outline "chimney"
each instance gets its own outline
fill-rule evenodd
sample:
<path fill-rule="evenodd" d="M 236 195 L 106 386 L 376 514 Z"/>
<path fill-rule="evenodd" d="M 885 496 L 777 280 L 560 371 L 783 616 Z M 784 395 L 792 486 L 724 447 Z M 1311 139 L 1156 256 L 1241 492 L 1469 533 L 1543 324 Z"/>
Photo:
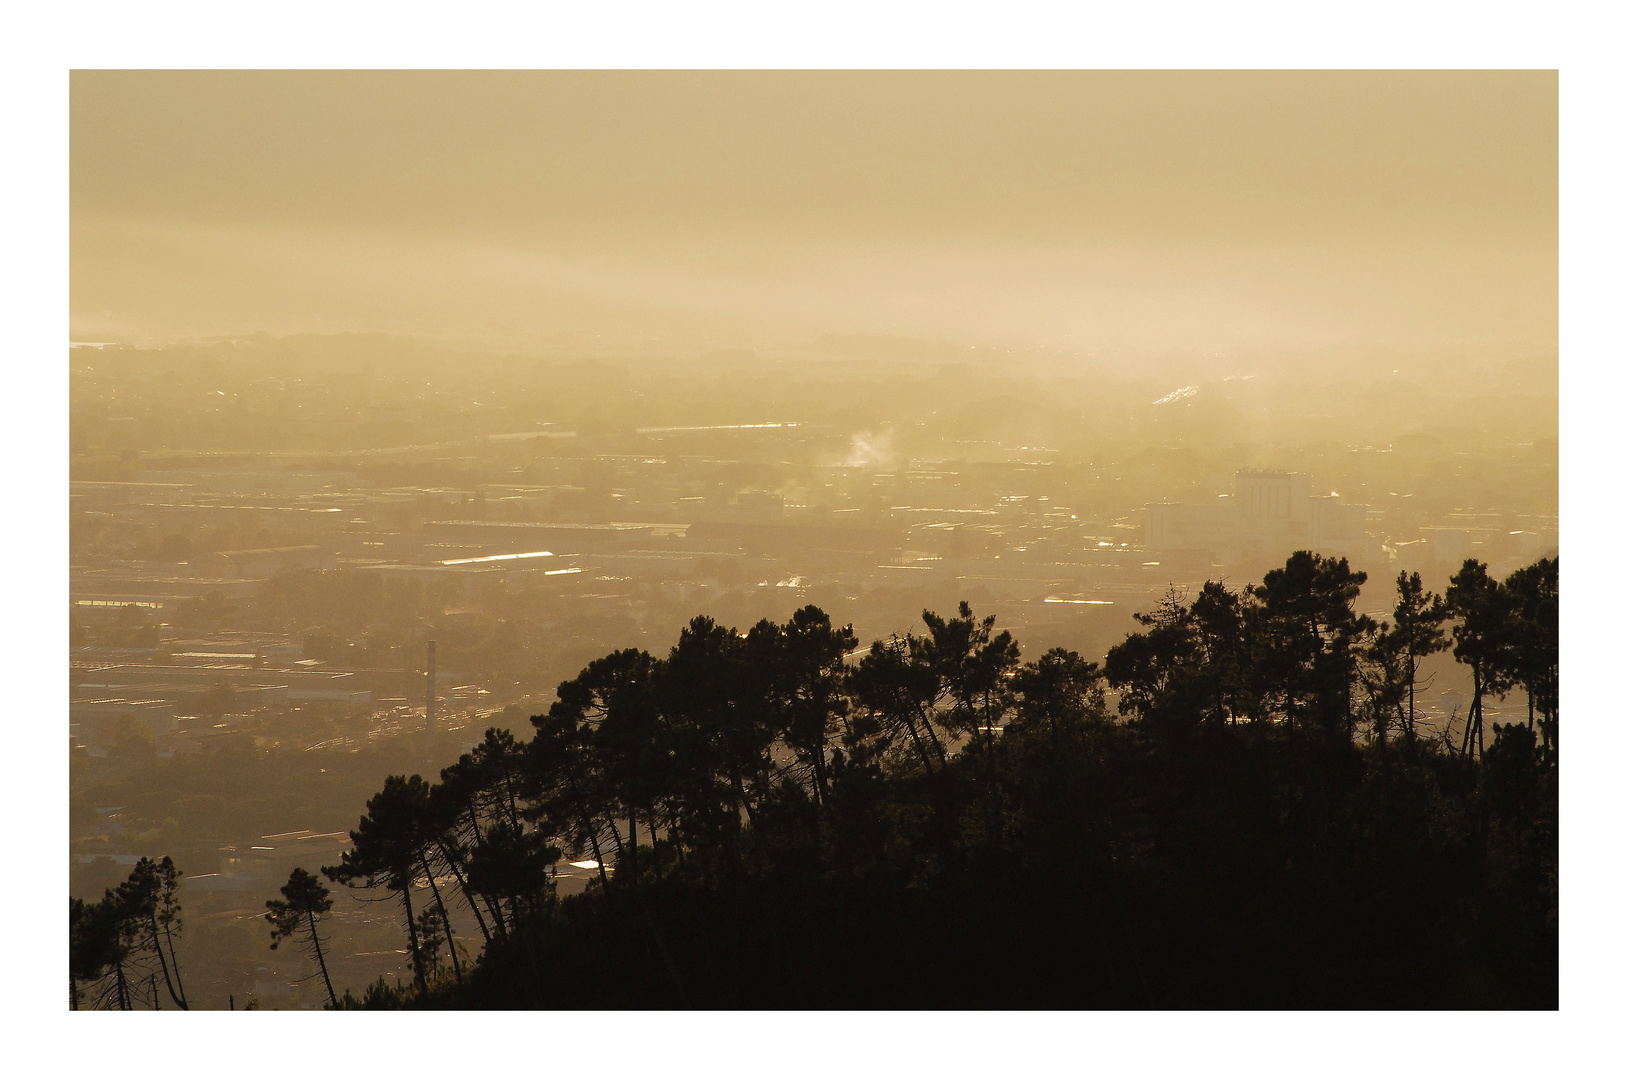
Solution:
<path fill-rule="evenodd" d="M 427 642 L 426 681 L 425 698 L 426 732 L 432 735 L 435 733 L 436 673 L 435 659 L 436 643 L 433 639 Z"/>

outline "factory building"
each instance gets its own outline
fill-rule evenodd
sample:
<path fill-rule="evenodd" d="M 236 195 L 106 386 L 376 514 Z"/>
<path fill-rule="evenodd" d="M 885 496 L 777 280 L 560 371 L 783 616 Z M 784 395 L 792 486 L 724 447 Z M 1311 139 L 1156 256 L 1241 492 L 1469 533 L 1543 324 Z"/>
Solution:
<path fill-rule="evenodd" d="M 1367 506 L 1342 502 L 1337 495 L 1311 495 L 1310 478 L 1304 473 L 1247 470 L 1236 473 L 1234 492 L 1207 504 L 1167 503 L 1148 504 L 1145 511 L 1145 544 L 1150 553 L 1208 553 L 1212 559 L 1225 563 L 1246 554 L 1277 556 L 1299 549 L 1310 549 L 1323 554 L 1357 556 L 1370 554 L 1377 546 L 1366 530 Z"/>

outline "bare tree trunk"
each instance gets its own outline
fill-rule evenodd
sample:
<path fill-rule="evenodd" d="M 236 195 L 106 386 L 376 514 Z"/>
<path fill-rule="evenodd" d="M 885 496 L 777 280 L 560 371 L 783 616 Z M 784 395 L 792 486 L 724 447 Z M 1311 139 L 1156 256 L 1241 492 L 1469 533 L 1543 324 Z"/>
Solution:
<path fill-rule="evenodd" d="M 415 981 L 422 992 L 427 992 L 427 982 L 410 895 L 412 884 L 412 875 L 409 869 L 402 891 L 402 896 L 405 909 L 409 940 Z"/>
<path fill-rule="evenodd" d="M 311 939 L 316 958 L 331 1002 L 334 1008 L 338 1009 L 339 1003 L 330 979 L 323 955 L 314 912 L 307 910 L 310 927 Z"/>
<path fill-rule="evenodd" d="M 987 763 L 992 775 L 995 769 L 995 751 L 994 742 L 993 719 L 989 692 L 986 690 L 983 695 L 984 715 L 984 724 L 986 739 Z"/>
<path fill-rule="evenodd" d="M 601 852 L 596 828 L 592 827 L 591 821 L 584 815 L 583 826 L 589 838 L 603 889 L 608 897 L 609 893 L 608 877 Z"/>
<path fill-rule="evenodd" d="M 919 737 L 914 724 L 907 710 L 900 712 L 900 717 L 903 721 L 928 776 L 934 775 L 934 770 L 925 748 Z"/>
<path fill-rule="evenodd" d="M 1473 738 L 1475 730 L 1479 723 L 1482 696 L 1483 692 L 1481 674 L 1478 667 L 1472 667 L 1472 700 L 1461 745 L 1460 754 L 1465 755 L 1470 754 L 1474 747 Z"/>
<path fill-rule="evenodd" d="M 1417 671 L 1416 659 L 1410 651 L 1409 655 L 1408 690 L 1407 739 L 1410 748 L 1412 747 L 1414 736 L 1414 726 L 1416 721 L 1415 702 Z"/>
<path fill-rule="evenodd" d="M 130 999 L 129 990 L 125 975 L 123 959 L 115 961 L 114 967 L 116 978 L 116 984 L 120 1006 L 123 1011 L 131 1011 L 132 1007 Z"/>
<path fill-rule="evenodd" d="M 464 876 L 448 850 L 444 841 L 438 835 L 436 842 L 443 859 L 457 880 L 466 903 L 474 915 L 479 929 L 483 936 L 483 942 L 489 945 L 491 938 L 490 933 L 484 918 L 481 913 L 476 898 L 471 891 Z"/>
<path fill-rule="evenodd" d="M 511 824 L 518 830 L 522 828 L 514 793 L 514 788 L 506 762 L 503 766 L 503 777 L 504 795 Z"/>
<path fill-rule="evenodd" d="M 160 932 L 155 915 L 149 912 L 149 924 L 153 950 L 158 957 L 169 995 L 176 1005 L 185 1011 L 187 1007 L 182 998 L 178 996 L 170 975 L 169 964 L 166 958 L 163 943 L 160 938 Z"/>
<path fill-rule="evenodd" d="M 175 953 L 173 937 L 167 925 L 164 928 L 164 940 L 169 952 L 170 966 L 174 974 L 175 986 L 180 998 L 180 1006 L 183 1010 L 190 1011 L 190 1007 L 182 980 L 179 963 Z"/>
<path fill-rule="evenodd" d="M 620 873 L 627 869 L 626 849 L 620 832 L 617 826 L 615 817 L 607 814 L 607 820 L 618 855 L 618 869 Z"/>
<path fill-rule="evenodd" d="M 629 876 L 637 889 L 637 841 L 636 808 L 630 803 L 628 808 L 629 820 L 629 845 L 627 849 Z"/>
<path fill-rule="evenodd" d="M 450 917 L 439 891 L 433 872 L 426 855 L 421 851 L 420 858 L 431 888 L 437 908 L 440 912 L 446 935 L 449 952 L 454 970 L 456 982 L 462 986 L 461 966 L 458 960 Z"/>
<path fill-rule="evenodd" d="M 1486 753 L 1485 740 L 1481 740 L 1481 671 L 1472 671 L 1473 691 L 1470 697 L 1470 715 L 1465 717 L 1464 730 L 1464 744 L 1460 752 L 1474 757 L 1478 747 L 1482 754 Z"/>
<path fill-rule="evenodd" d="M 925 709 L 918 703 L 912 703 L 916 709 L 939 760 L 941 767 L 947 767 L 947 756 L 940 741 L 937 736 Z"/>
<path fill-rule="evenodd" d="M 660 866 L 659 856 L 656 850 L 657 834 L 656 810 L 653 803 L 647 806 L 644 820 L 644 831 L 647 835 L 651 852 L 651 870 L 659 876 Z M 634 845 L 636 849 L 638 845 L 637 836 L 634 835 Z"/>
<path fill-rule="evenodd" d="M 825 748 L 823 742 L 814 749 L 813 764 L 816 804 L 819 809 L 823 811 L 829 801 L 829 791 L 825 774 L 826 763 Z"/>

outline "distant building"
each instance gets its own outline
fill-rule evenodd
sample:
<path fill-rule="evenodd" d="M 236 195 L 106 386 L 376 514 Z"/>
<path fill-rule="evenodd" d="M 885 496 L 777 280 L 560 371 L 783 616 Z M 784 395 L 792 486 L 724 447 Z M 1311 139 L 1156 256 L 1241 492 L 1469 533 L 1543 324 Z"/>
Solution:
<path fill-rule="evenodd" d="M 648 540 L 652 531 L 651 525 L 622 523 L 600 524 L 577 524 L 450 520 L 425 522 L 424 535 L 436 541 L 504 552 L 544 551 L 563 552 L 589 552 L 623 549 L 634 543 Z"/>
<path fill-rule="evenodd" d="M 1311 496 L 1309 476 L 1301 473 L 1247 470 L 1236 473 L 1234 494 L 1221 496 L 1212 504 L 1158 503 L 1145 508 L 1145 540 L 1148 551 L 1166 553 L 1208 553 L 1224 562 L 1240 553 L 1278 554 L 1303 548 L 1331 555 L 1359 555 L 1371 553 L 1376 544 L 1366 531 L 1367 506 L 1341 502 L 1337 496 Z"/>
<path fill-rule="evenodd" d="M 735 516 L 738 520 L 748 522 L 778 522 L 784 519 L 784 500 L 782 494 L 766 491 L 748 491 L 739 493 L 736 499 Z"/>
<path fill-rule="evenodd" d="M 1366 531 L 1367 505 L 1342 503 L 1337 496 L 1319 496 L 1308 499 L 1310 543 L 1311 549 L 1326 553 L 1360 554 L 1366 551 L 1373 545 Z"/>
<path fill-rule="evenodd" d="M 293 700 L 332 700 L 365 705 L 372 697 L 351 672 L 293 668 L 274 669 L 232 664 L 198 664 L 170 665 L 150 664 L 70 664 L 71 685 L 75 698 L 112 697 L 122 688 L 141 688 L 144 696 L 153 698 L 159 685 L 172 692 L 200 692 L 229 686 L 243 708 L 276 707 Z"/>
<path fill-rule="evenodd" d="M 1236 547 L 1239 528 L 1239 516 L 1236 501 L 1225 496 L 1213 505 L 1171 503 L 1149 504 L 1146 508 L 1146 547 L 1152 551 L 1205 550 L 1214 551 Z"/>
<path fill-rule="evenodd" d="M 315 545 L 216 552 L 196 557 L 188 563 L 198 575 L 203 577 L 229 579 L 267 578 L 280 571 L 304 568 L 332 568 L 337 564 L 333 553 Z"/>
<path fill-rule="evenodd" d="M 1240 471 L 1235 478 L 1235 499 L 1238 506 L 1239 524 L 1235 547 L 1253 551 L 1292 550 L 1310 545 L 1309 478 L 1306 474 L 1274 471 Z"/>

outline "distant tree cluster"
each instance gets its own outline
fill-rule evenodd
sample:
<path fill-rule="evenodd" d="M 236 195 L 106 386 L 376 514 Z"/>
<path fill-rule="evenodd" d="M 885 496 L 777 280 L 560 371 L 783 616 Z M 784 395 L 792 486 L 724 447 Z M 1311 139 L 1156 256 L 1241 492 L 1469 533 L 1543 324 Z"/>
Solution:
<path fill-rule="evenodd" d="M 160 979 L 167 997 L 178 1009 L 189 1009 L 174 945 L 182 929 L 178 896 L 181 873 L 167 855 L 160 860 L 141 857 L 125 882 L 107 890 L 102 900 L 88 904 L 78 899 L 70 899 L 70 955 L 71 1009 L 80 1009 L 83 1002 L 92 1008 L 130 1010 L 142 1005 L 160 1009 Z"/>
<path fill-rule="evenodd" d="M 1471 670 L 1473 692 L 1468 714 L 1441 733 L 1440 749 L 1458 755 L 1485 754 L 1484 700 L 1521 686 L 1528 700 L 1528 730 L 1541 733 L 1544 755 L 1554 755 L 1558 737 L 1558 561 L 1545 558 L 1497 582 L 1477 560 L 1466 560 L 1443 598 L 1425 591 L 1418 574 L 1399 574 L 1393 622 L 1376 622 L 1351 608 L 1367 575 L 1336 561 L 1299 551 L 1280 569 L 1267 572 L 1262 583 L 1237 593 L 1208 581 L 1189 606 L 1170 594 L 1153 613 L 1135 616 L 1147 629 L 1109 650 L 1105 674 L 1122 695 L 1120 710 L 1177 738 L 1194 725 L 1263 721 L 1344 743 L 1363 735 L 1382 747 L 1397 734 L 1416 749 L 1419 661 L 1452 645 L 1454 657 Z"/>
<path fill-rule="evenodd" d="M 1391 619 L 1379 622 L 1354 610 L 1365 574 L 1302 551 L 1242 591 L 1209 581 L 1191 599 L 1171 592 L 1100 665 L 1061 648 L 1024 663 L 1016 640 L 962 604 L 953 618 L 924 612 L 924 633 L 859 644 L 815 606 L 741 632 L 695 617 L 665 657 L 629 648 L 598 658 L 565 683 L 527 741 L 496 728 L 430 783 L 417 775 L 387 777 L 326 878 L 399 903 L 413 984 L 334 995 L 322 951 L 321 922 L 333 902 L 315 876 L 298 869 L 268 910 L 274 945 L 293 937 L 309 950 L 334 1007 L 1553 1007 L 1557 999 L 1558 563 L 1544 559 L 1499 582 L 1468 560 L 1441 597 L 1401 574 Z M 1449 648 L 1473 676 L 1470 710 L 1441 728 L 1419 718 L 1420 660 Z M 1526 722 L 1484 728 L 1483 703 L 1521 687 L 1529 702 Z M 560 897 L 557 872 L 566 857 L 594 873 L 586 893 Z M 452 929 L 472 922 L 481 950 L 471 958 Z"/>

